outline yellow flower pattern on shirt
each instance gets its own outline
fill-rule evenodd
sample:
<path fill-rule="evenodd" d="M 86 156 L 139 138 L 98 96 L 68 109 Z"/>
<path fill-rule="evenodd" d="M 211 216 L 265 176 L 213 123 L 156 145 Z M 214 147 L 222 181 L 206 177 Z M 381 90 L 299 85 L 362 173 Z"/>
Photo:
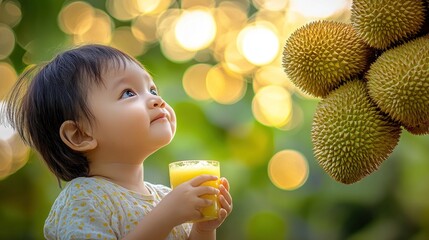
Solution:
<path fill-rule="evenodd" d="M 146 182 L 144 183 L 151 193 L 151 195 L 143 195 L 139 193 L 131 191 L 107 180 L 93 177 L 87 178 L 77 178 L 69 182 L 61 192 L 53 205 L 45 223 L 44 231 L 45 239 L 121 239 L 129 232 L 135 228 L 139 221 L 157 205 L 165 195 L 169 193 L 171 189 L 162 185 L 156 185 Z M 167 238 L 169 240 L 178 240 L 187 239 L 192 226 L 190 223 L 185 223 L 174 228 Z"/>

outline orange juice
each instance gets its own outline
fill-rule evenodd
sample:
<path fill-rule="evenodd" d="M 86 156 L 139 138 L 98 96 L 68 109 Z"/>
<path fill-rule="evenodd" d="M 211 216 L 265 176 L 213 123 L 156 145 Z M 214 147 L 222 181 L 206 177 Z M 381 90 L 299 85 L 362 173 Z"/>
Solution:
<path fill-rule="evenodd" d="M 220 175 L 220 171 L 219 162 L 215 161 L 203 160 L 188 160 L 184 161 L 174 162 L 169 165 L 169 171 L 171 187 L 174 188 L 180 184 L 200 175 L 207 174 L 217 176 L 219 179 Z M 216 195 L 205 195 L 201 197 L 209 199 L 213 201 L 213 205 L 202 209 L 201 211 L 204 217 L 204 218 L 198 221 L 212 220 L 210 219 L 217 219 L 220 206 Z M 207 186 L 211 186 L 216 188 L 220 187 L 218 181 L 209 181 L 202 184 L 202 185 Z"/>

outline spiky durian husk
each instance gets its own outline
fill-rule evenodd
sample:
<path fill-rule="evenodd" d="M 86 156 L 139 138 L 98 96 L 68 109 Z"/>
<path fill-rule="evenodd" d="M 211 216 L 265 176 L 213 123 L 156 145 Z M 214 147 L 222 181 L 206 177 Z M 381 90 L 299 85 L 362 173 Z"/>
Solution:
<path fill-rule="evenodd" d="M 391 153 L 399 141 L 401 130 L 400 124 L 393 121 L 385 114 L 381 112 L 371 100 L 367 92 L 366 83 L 359 80 L 354 80 L 346 83 L 332 92 L 324 99 L 319 102 L 314 116 L 312 128 L 312 138 L 314 153 L 317 160 L 321 166 L 331 177 L 340 182 L 348 184 L 358 181 L 367 175 L 378 169 L 381 164 Z"/>
<path fill-rule="evenodd" d="M 350 24 L 343 23 L 323 20 L 325 21 L 316 21 L 303 26 L 294 32 L 288 39 L 285 45 L 283 55 L 283 66 L 286 73 L 294 84 L 303 91 L 316 97 L 324 97 L 328 95 L 330 91 L 336 88 L 345 81 L 365 71 L 369 65 L 372 55 L 372 50 L 358 36 L 356 32 Z"/>
<path fill-rule="evenodd" d="M 353 0 L 351 12 L 351 21 L 361 38 L 372 47 L 380 49 L 386 49 L 394 43 L 416 34 L 417 34 L 424 23 L 425 19 L 425 4 L 424 0 Z"/>
<path fill-rule="evenodd" d="M 419 124 L 414 126 L 410 126 L 404 125 L 404 128 L 409 132 L 415 135 L 420 135 L 429 134 L 429 118 L 428 121 L 424 123 Z"/>
<path fill-rule="evenodd" d="M 371 97 L 381 109 L 384 112 L 388 114 L 394 119 L 402 123 L 408 131 L 414 134 L 424 134 L 429 133 L 429 36 L 421 37 L 392 49 L 385 51 L 371 66 L 366 76 L 368 83 L 369 93 Z"/>

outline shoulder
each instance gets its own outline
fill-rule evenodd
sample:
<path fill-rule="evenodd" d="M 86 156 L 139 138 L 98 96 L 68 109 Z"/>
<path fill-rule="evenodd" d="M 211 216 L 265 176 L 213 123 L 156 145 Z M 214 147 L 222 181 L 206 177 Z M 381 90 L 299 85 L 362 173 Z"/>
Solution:
<path fill-rule="evenodd" d="M 44 231 L 45 237 L 49 239 L 61 236 L 68 238 L 75 234 L 84 234 L 89 233 L 95 229 L 102 229 L 100 232 L 113 233 L 109 227 L 109 217 L 112 212 L 111 204 L 102 197 L 104 193 L 104 187 L 103 182 L 93 178 L 77 178 L 67 183 L 55 201 L 45 222 Z"/>
<path fill-rule="evenodd" d="M 70 198 L 74 200 L 87 199 L 89 198 L 94 199 L 94 197 L 99 197 L 102 193 L 106 191 L 106 186 L 104 182 L 98 179 L 89 177 L 80 177 L 73 180 L 67 183 L 67 184 L 60 194 L 58 198 Z"/>
<path fill-rule="evenodd" d="M 157 195 L 162 198 L 170 192 L 171 192 L 171 188 L 168 187 L 164 185 L 160 184 L 153 184 L 149 182 L 145 182 L 146 187 L 152 192 L 150 193 Z"/>
<path fill-rule="evenodd" d="M 54 203 L 51 209 L 51 214 L 55 212 L 59 212 L 69 210 L 77 205 L 81 208 L 101 207 L 106 208 L 108 204 L 106 204 L 106 200 L 109 200 L 105 196 L 109 194 L 106 191 L 106 187 L 104 182 L 94 178 L 81 177 L 74 179 L 67 183 L 63 190 L 60 193 Z"/>
<path fill-rule="evenodd" d="M 98 188 L 103 186 L 106 185 L 105 181 L 102 180 L 98 178 L 92 177 L 80 177 L 76 178 L 67 183 L 65 189 L 72 189 L 77 190 L 93 188 Z"/>

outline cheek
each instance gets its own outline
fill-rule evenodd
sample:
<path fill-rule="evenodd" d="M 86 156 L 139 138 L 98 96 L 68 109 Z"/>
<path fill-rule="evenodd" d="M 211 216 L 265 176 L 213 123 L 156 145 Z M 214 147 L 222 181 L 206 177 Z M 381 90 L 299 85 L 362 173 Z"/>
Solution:
<path fill-rule="evenodd" d="M 140 135 L 146 133 L 149 125 L 149 121 L 147 117 L 147 113 L 137 108 L 130 109 L 124 108 L 108 108 L 102 109 L 100 108 L 96 114 L 97 120 L 97 131 L 100 137 L 102 137 L 104 141 L 112 141 L 112 138 L 131 138 L 135 135 Z"/>
<path fill-rule="evenodd" d="M 170 121 L 172 128 L 172 132 L 175 133 L 176 129 L 176 117 L 175 113 L 173 109 L 170 105 L 167 104 L 166 107 L 166 109 L 170 115 Z"/>

